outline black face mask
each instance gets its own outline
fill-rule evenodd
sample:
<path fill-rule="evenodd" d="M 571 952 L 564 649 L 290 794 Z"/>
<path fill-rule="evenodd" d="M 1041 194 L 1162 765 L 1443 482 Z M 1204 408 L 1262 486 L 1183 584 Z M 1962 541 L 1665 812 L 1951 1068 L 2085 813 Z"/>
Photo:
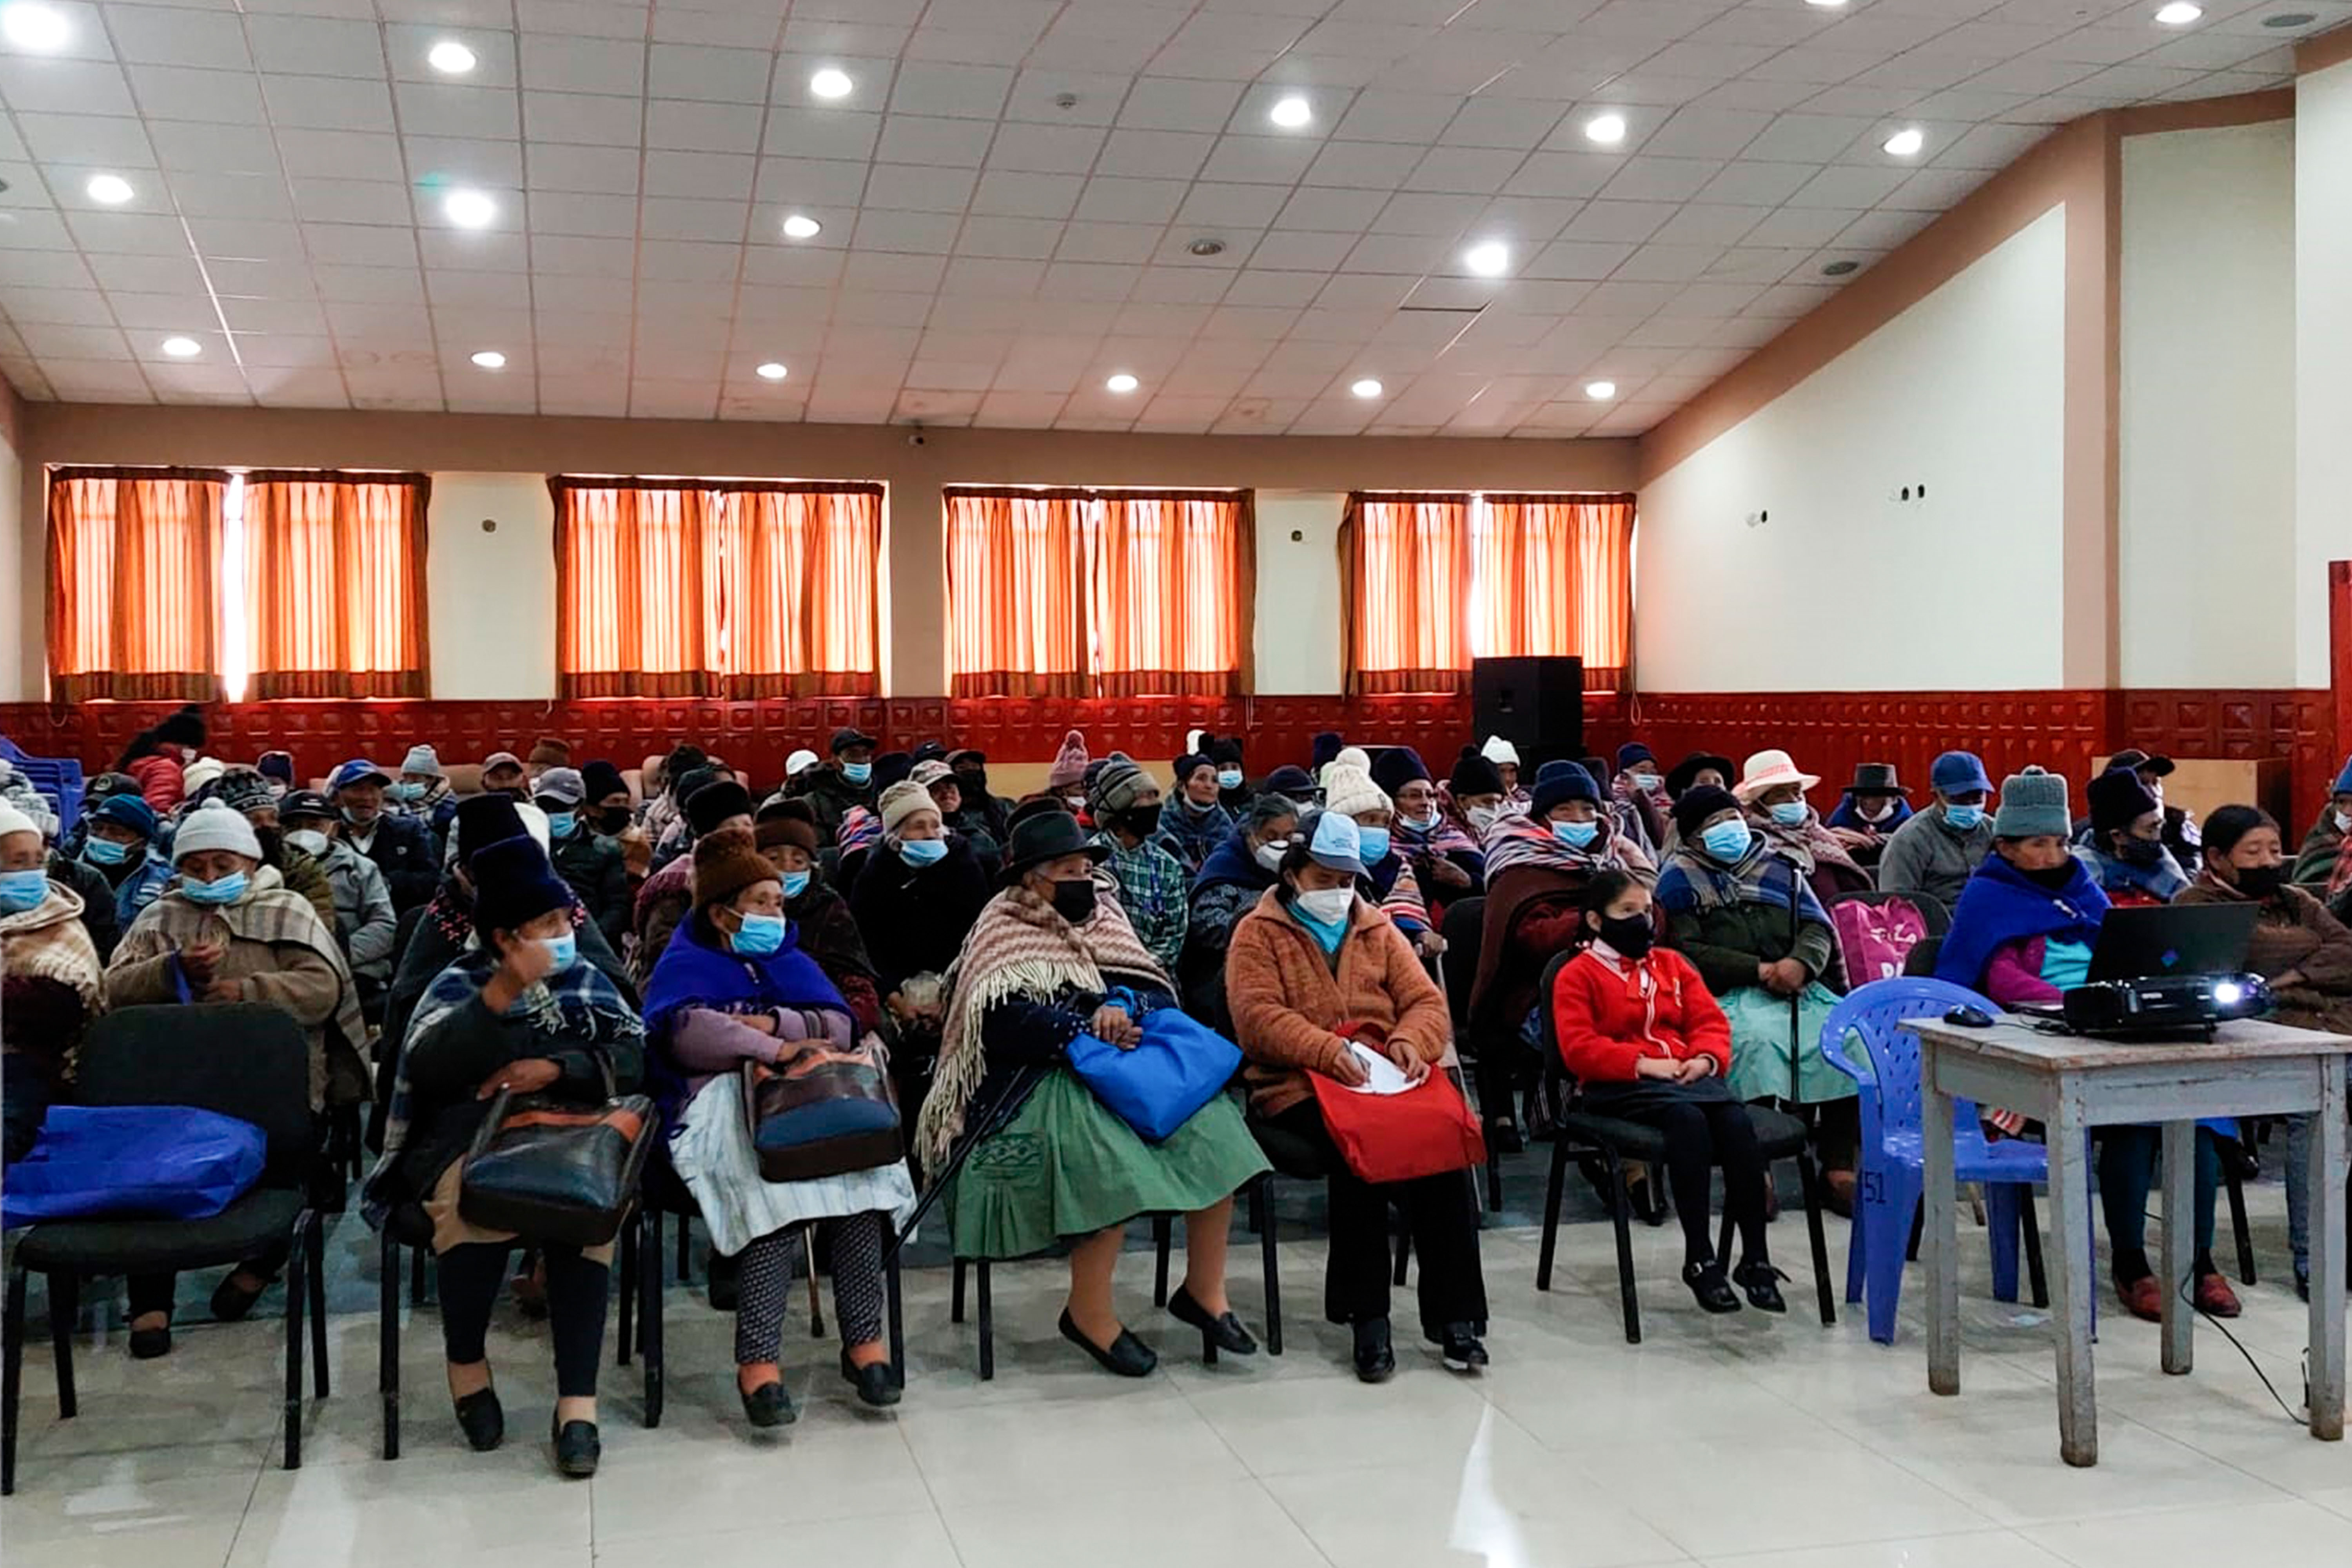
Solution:
<path fill-rule="evenodd" d="M 1056 912 L 1073 925 L 1083 923 L 1096 911 L 1097 892 L 1095 883 L 1088 879 L 1055 881 L 1051 901 Z"/>
<path fill-rule="evenodd" d="M 598 814 L 595 823 L 599 831 L 608 836 L 616 836 L 624 832 L 633 824 L 633 814 L 627 806 L 606 808 Z"/>
<path fill-rule="evenodd" d="M 2022 868 L 2016 868 L 2024 878 L 2037 886 L 2053 892 L 2063 890 L 2073 879 L 2076 868 L 2070 858 L 2053 867 L 2041 870 L 2028 870 Z"/>
<path fill-rule="evenodd" d="M 1163 807 L 1160 803 L 1149 805 L 1129 807 L 1123 815 L 1122 823 L 1127 830 L 1140 838 L 1149 839 L 1158 832 L 1161 818 Z"/>
<path fill-rule="evenodd" d="M 1654 942 L 1654 926 L 1649 915 L 1612 917 L 1604 915 L 1600 923 L 1600 936 L 1612 950 L 1630 959 L 1640 959 L 1649 952 Z"/>
<path fill-rule="evenodd" d="M 2263 900 L 2274 899 L 2285 884 L 2286 866 L 2283 865 L 2235 868 L 2236 889 L 2250 898 Z"/>
<path fill-rule="evenodd" d="M 2160 840 L 2141 838 L 2136 836 L 2126 836 L 2120 841 L 2118 858 L 2126 863 L 2137 867 L 2147 868 L 2156 866 L 2166 850 Z"/>
<path fill-rule="evenodd" d="M 953 775 L 968 804 L 978 804 L 979 799 L 985 796 L 987 790 L 987 780 L 985 769 L 971 769 L 956 770 Z"/>

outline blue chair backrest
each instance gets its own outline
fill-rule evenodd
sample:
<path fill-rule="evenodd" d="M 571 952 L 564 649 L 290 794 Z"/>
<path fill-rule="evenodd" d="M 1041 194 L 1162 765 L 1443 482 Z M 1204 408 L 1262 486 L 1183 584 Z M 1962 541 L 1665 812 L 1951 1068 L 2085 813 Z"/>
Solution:
<path fill-rule="evenodd" d="M 1955 1006 L 1969 1005 L 1998 1015 L 2000 1008 L 1968 987 L 1930 978 L 1904 977 L 1872 982 L 1854 990 L 1838 1003 L 1823 1024 L 1821 1043 L 1824 1059 L 1859 1084 L 1864 1149 L 1883 1148 L 1889 1134 L 1917 1131 L 1922 1125 L 1920 1048 L 1916 1036 L 1902 1026 L 1906 1020 L 1939 1016 Z M 1983 1141 L 1972 1101 L 1956 1102 L 1955 1123 L 1958 1142 L 1965 1149 Z M 1845 1047 L 1849 1038 L 1859 1039 L 1867 1057 L 1866 1064 L 1852 1061 Z"/>
<path fill-rule="evenodd" d="M 71 831 L 79 816 L 86 779 L 79 760 L 43 758 L 26 753 L 5 737 L 0 737 L 0 761 L 5 761 L 29 781 L 36 792 L 47 799 L 59 818 L 59 839 Z"/>

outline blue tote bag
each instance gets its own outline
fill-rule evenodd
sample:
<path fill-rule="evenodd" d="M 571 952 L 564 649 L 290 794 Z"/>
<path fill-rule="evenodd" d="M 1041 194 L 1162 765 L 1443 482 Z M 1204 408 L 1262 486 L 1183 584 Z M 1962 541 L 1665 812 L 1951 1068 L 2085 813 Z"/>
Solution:
<path fill-rule="evenodd" d="M 1141 1041 L 1127 1050 L 1083 1032 L 1066 1047 L 1068 1064 L 1088 1089 L 1148 1142 L 1162 1142 L 1223 1089 L 1242 1065 L 1238 1047 L 1174 1007 L 1147 1013 L 1140 1023 Z"/>
<path fill-rule="evenodd" d="M 5 1193 L 0 1193 L 0 1223 L 12 1226 L 34 1222 L 81 1218 L 202 1219 L 216 1215 L 255 1185 L 264 1168 L 267 1139 L 259 1127 L 215 1111 L 178 1106 L 54 1106 L 49 1109 L 37 1139 L 25 1159 L 6 1167 Z"/>

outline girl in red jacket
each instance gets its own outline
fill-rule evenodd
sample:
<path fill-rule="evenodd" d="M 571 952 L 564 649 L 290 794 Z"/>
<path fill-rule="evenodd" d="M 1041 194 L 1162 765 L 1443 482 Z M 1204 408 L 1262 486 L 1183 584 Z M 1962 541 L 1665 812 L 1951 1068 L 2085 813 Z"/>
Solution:
<path fill-rule="evenodd" d="M 1768 1254 L 1763 1196 L 1768 1175 L 1748 1112 L 1723 1082 L 1730 1059 L 1730 1031 L 1725 1015 L 1692 964 L 1678 952 L 1655 948 L 1651 893 L 1629 873 L 1612 869 L 1594 876 L 1580 899 L 1581 952 L 1560 970 L 1551 1000 L 1557 1039 L 1566 1068 L 1580 1087 L 1585 1110 L 1655 1129 L 1664 1136 L 1668 1180 L 1685 1238 L 1685 1281 L 1704 1310 L 1718 1313 L 1739 1310 L 1733 1279 L 1744 1289 L 1748 1304 L 1771 1313 L 1786 1310 Z M 1714 1249 L 1708 1216 L 1712 1171 L 1723 1169 L 1727 1209 L 1740 1232 L 1741 1261 L 1728 1278 Z"/>

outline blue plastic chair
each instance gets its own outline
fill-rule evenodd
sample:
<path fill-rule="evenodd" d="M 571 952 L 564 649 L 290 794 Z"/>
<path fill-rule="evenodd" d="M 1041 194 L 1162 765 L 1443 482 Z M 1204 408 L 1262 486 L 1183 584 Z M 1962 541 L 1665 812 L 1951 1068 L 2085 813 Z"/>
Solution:
<path fill-rule="evenodd" d="M 1844 1296 L 1849 1304 L 1866 1298 L 1869 1335 L 1880 1343 L 1893 1343 L 1903 1272 L 1925 1184 L 1920 1046 L 1904 1021 L 1940 1016 L 1955 1006 L 1970 1005 L 1996 1014 L 2000 1009 L 1969 988 L 1934 979 L 1906 977 L 1869 983 L 1840 1001 L 1822 1026 L 1823 1058 L 1859 1084 L 1863 1142 Z M 1972 1101 L 1958 1100 L 1954 1106 L 1956 1180 L 1984 1184 L 1994 1268 L 1994 1297 L 2006 1302 L 2018 1300 L 2019 1229 L 2023 1226 L 2033 1276 L 2034 1306 L 2047 1306 L 2031 1189 L 2047 1181 L 2047 1151 L 2042 1145 L 2020 1140 L 1987 1141 Z M 1868 1057 L 1867 1070 L 1849 1058 L 1844 1047 L 1850 1035 L 1860 1039 Z"/>
<path fill-rule="evenodd" d="M 79 816 L 85 780 L 79 760 L 37 757 L 26 752 L 5 737 L 0 735 L 0 760 L 5 760 L 28 779 L 36 792 L 47 798 L 58 816 L 60 839 L 72 829 Z"/>

